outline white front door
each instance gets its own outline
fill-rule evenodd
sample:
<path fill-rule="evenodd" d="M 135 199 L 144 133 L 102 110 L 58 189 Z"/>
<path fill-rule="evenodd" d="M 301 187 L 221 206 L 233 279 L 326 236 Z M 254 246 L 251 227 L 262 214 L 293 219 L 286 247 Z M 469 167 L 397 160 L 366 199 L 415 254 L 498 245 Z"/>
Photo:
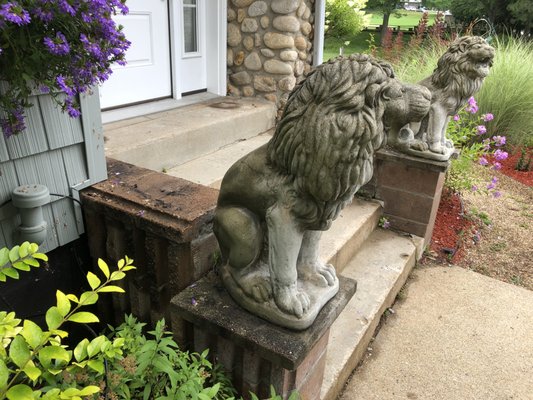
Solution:
<path fill-rule="evenodd" d="M 200 91 L 207 88 L 206 46 L 206 4 L 205 0 L 182 0 L 181 5 L 182 8 L 181 13 L 182 19 L 181 23 L 182 37 L 179 50 L 181 83 L 180 90 L 182 94 Z"/>
<path fill-rule="evenodd" d="M 130 11 L 128 15 L 118 15 L 114 18 L 117 24 L 123 25 L 126 38 L 132 43 L 126 54 L 127 66 L 114 65 L 111 77 L 100 87 L 100 100 L 102 109 L 171 96 L 171 73 L 169 31 L 168 0 L 128 0 L 127 5 Z"/>

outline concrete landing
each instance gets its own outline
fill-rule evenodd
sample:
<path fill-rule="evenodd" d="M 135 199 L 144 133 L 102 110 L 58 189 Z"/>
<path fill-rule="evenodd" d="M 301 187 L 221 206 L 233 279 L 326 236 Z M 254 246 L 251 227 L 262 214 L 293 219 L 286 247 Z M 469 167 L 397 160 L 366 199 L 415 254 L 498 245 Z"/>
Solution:
<path fill-rule="evenodd" d="M 231 143 L 250 138 L 267 131 L 274 126 L 276 109 L 274 104 L 265 100 L 222 97 L 196 104 L 139 117 L 124 120 L 104 125 L 105 145 L 106 156 L 157 171 L 166 170 L 217 150 Z"/>
<path fill-rule="evenodd" d="M 392 400 L 396 399 L 441 400 L 455 399 L 468 400 L 529 400 L 533 398 L 533 292 L 457 267 L 425 267 L 414 271 L 412 280 L 406 289 L 406 298 L 394 307 L 395 313 L 388 317 L 372 345 L 372 354 L 355 373 L 340 400 Z"/>
<path fill-rule="evenodd" d="M 257 148 L 268 142 L 272 136 L 273 129 L 268 132 L 263 134 L 233 143 L 218 150 L 195 159 L 188 162 L 167 170 L 167 174 L 185 179 L 203 185 L 219 188 L 222 178 L 231 165 L 239 159 Z"/>
<path fill-rule="evenodd" d="M 421 238 L 404 236 L 378 228 L 369 237 L 362 246 L 359 252 L 350 261 L 341 274 L 357 281 L 357 292 L 331 327 L 330 336 L 327 352 L 325 374 L 320 397 L 323 400 L 332 400 L 337 398 L 347 380 L 365 353 L 369 343 L 377 327 L 382 314 L 391 305 L 415 264 L 422 242 Z"/>

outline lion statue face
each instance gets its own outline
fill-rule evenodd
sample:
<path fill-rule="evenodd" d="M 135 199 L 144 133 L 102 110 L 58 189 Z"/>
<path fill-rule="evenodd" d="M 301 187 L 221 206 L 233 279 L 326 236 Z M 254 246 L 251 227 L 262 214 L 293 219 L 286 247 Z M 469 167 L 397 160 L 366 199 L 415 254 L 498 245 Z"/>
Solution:
<path fill-rule="evenodd" d="M 475 89 L 470 90 L 473 92 L 477 91 L 483 80 L 488 74 L 493 62 L 495 51 L 483 38 L 475 36 L 466 36 L 458 39 L 451 45 L 443 56 L 439 60 L 435 71 L 432 77 L 432 83 L 438 88 L 443 88 L 449 85 L 450 81 L 457 81 L 461 84 L 467 84 L 467 81 L 476 82 Z"/>

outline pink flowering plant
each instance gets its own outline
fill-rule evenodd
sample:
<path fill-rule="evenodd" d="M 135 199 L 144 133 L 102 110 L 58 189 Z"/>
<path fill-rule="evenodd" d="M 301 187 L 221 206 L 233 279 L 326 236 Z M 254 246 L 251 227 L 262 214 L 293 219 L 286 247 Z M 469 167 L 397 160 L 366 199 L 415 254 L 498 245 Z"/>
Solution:
<path fill-rule="evenodd" d="M 126 14 L 128 10 L 124 0 L 0 0 L 0 127 L 6 137 L 22 132 L 25 128 L 25 108 L 31 106 L 29 99 L 32 94 L 49 93 L 58 104 L 72 117 L 78 117 L 80 113 L 78 94 L 88 92 L 91 87 L 107 80 L 111 72 L 110 65 L 114 63 L 125 64 L 125 53 L 130 44 L 122 32 L 122 27 L 115 24 L 112 17 L 118 13 Z"/>
<path fill-rule="evenodd" d="M 495 118 L 491 113 L 479 115 L 477 101 L 472 96 L 463 110 L 453 117 L 448 126 L 447 135 L 460 151 L 458 158 L 453 159 L 446 178 L 446 186 L 456 193 L 465 190 L 471 190 L 475 192 L 488 193 L 498 198 L 501 194 L 497 189 L 498 177 L 493 177 L 489 183 L 480 183 L 473 174 L 472 166 L 474 162 L 495 170 L 501 169 L 501 162 L 507 158 L 508 154 L 503 147 L 506 143 L 506 137 L 501 135 L 487 136 L 487 124 Z"/>

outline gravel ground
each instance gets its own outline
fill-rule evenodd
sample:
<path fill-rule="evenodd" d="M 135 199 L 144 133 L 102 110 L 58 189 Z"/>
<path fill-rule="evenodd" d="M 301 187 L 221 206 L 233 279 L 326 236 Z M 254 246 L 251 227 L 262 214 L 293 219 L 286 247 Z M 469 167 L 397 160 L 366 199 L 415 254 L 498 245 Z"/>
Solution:
<path fill-rule="evenodd" d="M 489 181 L 494 174 L 499 178 L 499 190 L 503 193 L 500 198 L 464 192 L 463 197 L 465 209 L 468 216 L 478 221 L 479 240 L 473 236 L 465 240 L 465 255 L 458 265 L 494 278 L 533 290 L 533 188 L 525 185 L 500 173 L 478 167 L 475 172 Z M 491 222 L 487 225 L 482 221 Z"/>

